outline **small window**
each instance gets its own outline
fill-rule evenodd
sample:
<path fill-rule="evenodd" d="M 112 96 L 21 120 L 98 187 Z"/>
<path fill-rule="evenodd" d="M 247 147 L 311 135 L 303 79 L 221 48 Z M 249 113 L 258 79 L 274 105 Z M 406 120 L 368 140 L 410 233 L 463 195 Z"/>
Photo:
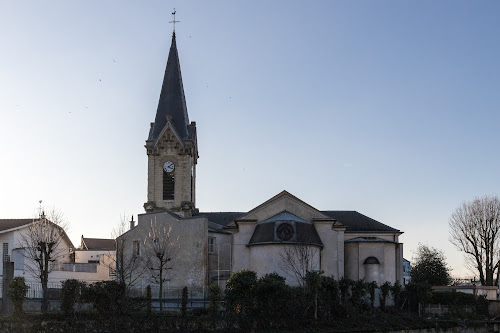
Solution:
<path fill-rule="evenodd" d="M 3 243 L 3 262 L 10 262 L 10 257 L 8 253 L 9 249 L 9 244 L 7 243 Z"/>
<path fill-rule="evenodd" d="M 17 249 L 12 251 L 12 255 L 14 263 L 14 269 L 17 270 L 24 270 L 24 249 Z"/>
<path fill-rule="evenodd" d="M 133 255 L 135 256 L 139 256 L 141 255 L 140 250 L 140 241 L 138 240 L 134 240 L 133 243 Z"/>
<path fill-rule="evenodd" d="M 208 253 L 215 253 L 216 251 L 216 238 L 214 237 L 209 237 L 208 240 Z"/>

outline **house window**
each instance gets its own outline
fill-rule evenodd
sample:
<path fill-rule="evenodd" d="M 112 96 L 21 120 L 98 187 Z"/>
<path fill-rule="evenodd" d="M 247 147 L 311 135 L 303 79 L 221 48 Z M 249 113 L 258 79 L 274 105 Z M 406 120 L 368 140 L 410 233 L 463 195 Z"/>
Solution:
<path fill-rule="evenodd" d="M 215 253 L 216 247 L 216 238 L 214 237 L 209 237 L 208 240 L 208 253 Z"/>
<path fill-rule="evenodd" d="M 174 200 L 174 195 L 175 179 L 174 172 L 167 172 L 163 169 L 163 200 Z"/>
<path fill-rule="evenodd" d="M 14 269 L 17 270 L 24 270 L 24 249 L 16 249 L 12 251 L 12 255 L 14 263 Z"/>
<path fill-rule="evenodd" d="M 141 255 L 140 250 L 140 241 L 138 240 L 134 240 L 133 243 L 133 255 L 135 256 L 139 256 Z"/>
<path fill-rule="evenodd" d="M 9 244 L 7 243 L 3 243 L 3 262 L 10 262 L 10 257 L 8 253 L 9 249 Z"/>

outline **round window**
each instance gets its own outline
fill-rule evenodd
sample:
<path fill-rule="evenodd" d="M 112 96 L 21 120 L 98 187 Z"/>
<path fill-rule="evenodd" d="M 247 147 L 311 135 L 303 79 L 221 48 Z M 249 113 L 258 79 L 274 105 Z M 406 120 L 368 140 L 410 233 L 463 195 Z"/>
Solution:
<path fill-rule="evenodd" d="M 276 233 L 278 238 L 283 241 L 287 241 L 291 239 L 294 235 L 294 229 L 292 225 L 288 223 L 281 223 L 277 228 Z"/>

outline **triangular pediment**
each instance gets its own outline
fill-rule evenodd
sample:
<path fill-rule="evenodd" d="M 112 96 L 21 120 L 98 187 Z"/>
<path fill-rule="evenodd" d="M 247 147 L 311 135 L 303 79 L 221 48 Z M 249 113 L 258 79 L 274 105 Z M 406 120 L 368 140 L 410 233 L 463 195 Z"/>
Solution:
<path fill-rule="evenodd" d="M 160 133 L 160 134 L 154 143 L 154 146 L 158 145 L 161 142 L 166 142 L 177 141 L 183 148 L 184 146 L 184 142 L 174 127 L 170 122 L 167 122 L 167 123 Z"/>
<path fill-rule="evenodd" d="M 277 214 L 261 222 L 262 223 L 270 223 L 278 221 L 291 221 L 305 223 L 309 222 L 287 211 L 283 211 L 283 212 Z"/>
<path fill-rule="evenodd" d="M 306 221 L 311 222 L 315 219 L 329 219 L 329 217 L 310 205 L 286 191 L 282 191 L 282 192 L 266 201 L 260 205 L 251 210 L 240 218 L 237 220 L 255 220 L 260 223 L 285 212 L 296 216 Z"/>

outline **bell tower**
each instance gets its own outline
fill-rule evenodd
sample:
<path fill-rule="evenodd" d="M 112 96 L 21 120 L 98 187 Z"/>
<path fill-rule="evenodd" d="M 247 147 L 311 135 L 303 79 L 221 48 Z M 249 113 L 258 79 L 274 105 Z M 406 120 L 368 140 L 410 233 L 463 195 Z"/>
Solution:
<path fill-rule="evenodd" d="M 148 157 L 148 194 L 147 201 L 144 205 L 146 212 L 169 210 L 181 216 L 190 216 L 195 208 L 195 191 L 196 167 L 198 156 L 198 152 L 195 122 L 189 122 L 183 86 L 179 59 L 176 44 L 175 30 L 173 35 L 155 119 L 151 125 L 148 138 L 145 145 Z"/>

